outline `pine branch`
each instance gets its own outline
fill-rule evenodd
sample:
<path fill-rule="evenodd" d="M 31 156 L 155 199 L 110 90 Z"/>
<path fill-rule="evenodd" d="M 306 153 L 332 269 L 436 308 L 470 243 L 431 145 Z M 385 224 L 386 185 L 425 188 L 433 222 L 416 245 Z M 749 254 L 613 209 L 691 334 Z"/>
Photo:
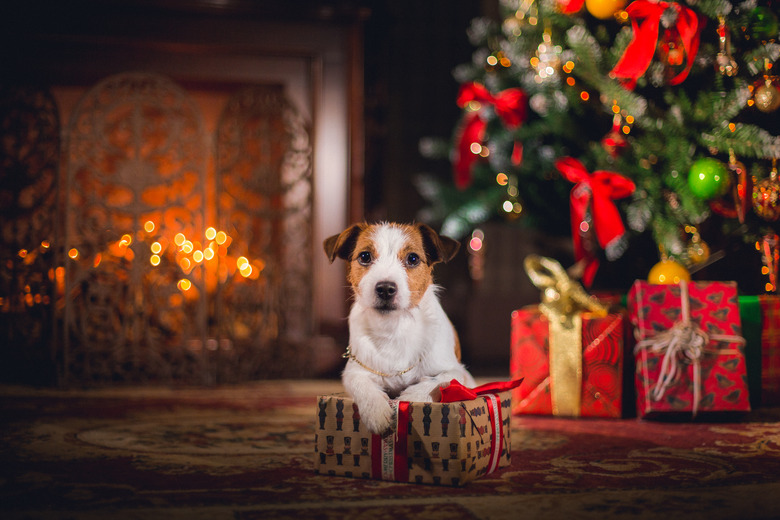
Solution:
<path fill-rule="evenodd" d="M 738 123 L 734 125 L 733 130 L 729 127 L 728 122 L 724 122 L 721 126 L 710 133 L 702 133 L 700 142 L 705 146 L 721 150 L 733 150 L 739 156 L 759 159 L 764 158 L 780 158 L 780 138 L 755 125 Z"/>

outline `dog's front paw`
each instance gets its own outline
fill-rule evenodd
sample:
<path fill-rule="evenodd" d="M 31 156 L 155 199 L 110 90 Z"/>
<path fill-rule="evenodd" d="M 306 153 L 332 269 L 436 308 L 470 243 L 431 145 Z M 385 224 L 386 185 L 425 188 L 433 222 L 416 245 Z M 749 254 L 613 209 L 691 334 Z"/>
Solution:
<path fill-rule="evenodd" d="M 387 399 L 378 396 L 377 398 L 368 400 L 362 399 L 358 406 L 360 416 L 360 420 L 371 433 L 380 434 L 385 432 L 390 428 L 393 415 L 393 409 Z"/>
<path fill-rule="evenodd" d="M 433 381 L 425 381 L 411 386 L 402 392 L 398 399 L 401 401 L 422 402 L 440 401 L 441 397 L 441 393 L 438 382 Z"/>

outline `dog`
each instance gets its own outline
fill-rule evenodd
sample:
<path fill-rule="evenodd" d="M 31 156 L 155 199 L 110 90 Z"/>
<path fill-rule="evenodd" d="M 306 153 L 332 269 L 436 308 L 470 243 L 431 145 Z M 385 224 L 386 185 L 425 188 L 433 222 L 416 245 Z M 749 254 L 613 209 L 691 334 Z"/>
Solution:
<path fill-rule="evenodd" d="M 393 415 L 390 399 L 396 398 L 401 401 L 427 402 L 440 400 L 440 387 L 455 379 L 469 387 L 475 386 L 474 379 L 460 361 L 460 345 L 457 333 L 441 306 L 437 293 L 439 287 L 433 283 L 432 269 L 436 263 L 450 261 L 458 251 L 460 242 L 445 236 L 441 236 L 425 224 L 384 223 L 375 224 L 360 223 L 324 240 L 324 250 L 332 264 L 338 257 L 347 261 L 347 278 L 354 296 L 348 319 L 350 341 L 345 357 L 349 358 L 342 374 L 343 385 L 357 406 L 361 420 L 371 433 L 383 433 L 390 428 Z"/>

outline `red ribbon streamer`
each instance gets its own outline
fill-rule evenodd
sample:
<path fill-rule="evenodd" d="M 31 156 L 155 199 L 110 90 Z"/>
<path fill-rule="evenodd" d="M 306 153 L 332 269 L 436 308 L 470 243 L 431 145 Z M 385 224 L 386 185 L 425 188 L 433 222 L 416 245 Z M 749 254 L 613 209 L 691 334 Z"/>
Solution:
<path fill-rule="evenodd" d="M 474 82 L 462 85 L 457 100 L 457 105 L 461 108 L 465 108 L 469 102 L 476 101 L 483 105 L 493 106 L 495 113 L 509 130 L 513 130 L 522 125 L 526 118 L 527 95 L 520 88 L 511 88 L 500 92 L 494 96 L 483 85 Z M 481 109 L 467 114 L 464 118 L 453 154 L 453 164 L 454 182 L 459 189 L 465 189 L 471 182 L 471 169 L 478 156 L 471 151 L 471 145 L 476 142 L 480 144 L 484 141 L 487 122 L 481 115 Z"/>
<path fill-rule="evenodd" d="M 394 435 L 384 438 L 378 434 L 371 434 L 372 478 L 380 480 L 386 475 L 386 471 L 392 457 L 392 464 L 393 480 L 400 482 L 408 482 L 409 477 L 408 456 L 408 436 L 410 403 L 401 400 L 398 404 L 397 427 Z M 490 394 L 491 396 L 516 387 L 522 383 L 522 379 L 505 382 L 488 383 L 472 389 L 464 386 L 453 378 L 447 387 L 441 389 L 442 403 L 448 403 L 475 399 Z M 488 465 L 488 471 L 497 467 L 504 436 L 500 402 L 495 399 L 486 398 L 490 421 L 494 426 L 491 437 L 491 454 Z M 392 450 L 392 455 L 385 452 Z"/>
<path fill-rule="evenodd" d="M 492 426 L 491 431 L 490 456 L 488 461 L 487 474 L 492 473 L 497 467 L 505 438 L 501 405 L 496 397 L 498 393 L 510 390 L 520 385 L 524 379 L 501 382 L 495 382 L 484 384 L 472 389 L 465 386 L 453 378 L 448 386 L 441 388 L 441 403 L 447 403 L 477 399 L 484 396 L 490 422 Z"/>
<path fill-rule="evenodd" d="M 388 473 L 392 470 L 392 479 L 399 482 L 408 482 L 409 478 L 408 455 L 408 432 L 410 403 L 405 401 L 398 402 L 396 431 L 394 435 L 384 437 L 378 434 L 371 434 L 372 478 L 379 480 L 389 477 Z"/>
<path fill-rule="evenodd" d="M 627 6 L 626 11 L 631 19 L 634 37 L 626 49 L 623 55 L 610 73 L 613 77 L 624 78 L 626 87 L 632 89 L 636 86 L 636 80 L 643 75 L 649 66 L 655 53 L 659 34 L 659 28 L 662 16 L 668 7 L 677 11 L 677 20 L 674 27 L 680 36 L 686 55 L 686 67 L 669 81 L 669 85 L 677 85 L 683 82 L 688 76 L 698 50 L 701 27 L 698 16 L 693 10 L 677 3 L 659 2 L 652 2 L 648 0 L 636 0 Z"/>
<path fill-rule="evenodd" d="M 581 162 L 571 157 L 567 157 L 557 160 L 555 165 L 568 181 L 575 183 L 570 196 L 572 235 L 576 260 L 587 260 L 583 280 L 586 286 L 591 286 L 599 264 L 598 259 L 587 251 L 582 242 L 580 234 L 580 226 L 584 219 L 589 205 L 590 207 L 594 230 L 599 244 L 605 251 L 614 246 L 625 234 L 625 228 L 614 200 L 628 196 L 635 191 L 635 184 L 630 180 L 614 172 L 597 170 L 590 175 Z"/>

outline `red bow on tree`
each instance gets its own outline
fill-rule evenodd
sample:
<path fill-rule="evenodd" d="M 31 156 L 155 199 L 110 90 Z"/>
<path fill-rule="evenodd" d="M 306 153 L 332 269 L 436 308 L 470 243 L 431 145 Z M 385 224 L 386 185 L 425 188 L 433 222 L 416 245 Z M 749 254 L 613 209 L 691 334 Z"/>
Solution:
<path fill-rule="evenodd" d="M 562 13 L 566 14 L 570 14 L 577 13 L 581 9 L 584 4 L 585 0 L 558 0 L 558 5 Z"/>
<path fill-rule="evenodd" d="M 583 277 L 583 281 L 586 286 L 591 286 L 599 264 L 598 259 L 584 247 L 580 233 L 582 223 L 589 208 L 597 241 L 609 259 L 617 258 L 621 251 L 621 243 L 625 233 L 625 228 L 617 208 L 613 200 L 628 196 L 635 191 L 635 184 L 630 180 L 614 172 L 604 171 L 596 171 L 590 174 L 581 162 L 571 157 L 567 157 L 557 160 L 555 165 L 568 181 L 575 183 L 570 196 L 572 234 L 576 261 L 585 259 L 586 265 Z"/>
<path fill-rule="evenodd" d="M 636 86 L 636 80 L 643 75 L 649 66 L 655 53 L 659 35 L 659 28 L 662 16 L 667 9 L 673 9 L 676 13 L 676 20 L 672 28 L 678 33 L 686 54 L 686 67 L 669 81 L 669 85 L 677 85 L 683 82 L 689 73 L 698 50 L 701 27 L 698 16 L 693 10 L 677 3 L 659 2 L 652 2 L 648 0 L 636 0 L 627 6 L 626 11 L 631 19 L 634 37 L 626 49 L 623 55 L 610 73 L 611 77 L 624 78 L 626 87 L 632 89 Z"/>
<path fill-rule="evenodd" d="M 520 88 L 512 88 L 499 92 L 495 97 L 483 85 L 476 83 L 470 83 L 462 86 L 458 96 L 457 103 L 460 108 L 465 108 L 470 102 L 475 101 L 482 105 L 492 106 L 496 114 L 508 129 L 513 130 L 517 128 L 526 120 L 526 95 Z M 472 150 L 472 144 L 476 143 L 480 145 L 484 141 L 487 122 L 482 116 L 481 108 L 467 113 L 464 118 L 454 151 L 453 160 L 454 180 L 456 185 L 460 190 L 465 188 L 471 183 L 471 169 L 473 164 L 477 159 L 479 151 Z M 513 159 L 520 157 L 517 147 L 513 154 Z"/>

